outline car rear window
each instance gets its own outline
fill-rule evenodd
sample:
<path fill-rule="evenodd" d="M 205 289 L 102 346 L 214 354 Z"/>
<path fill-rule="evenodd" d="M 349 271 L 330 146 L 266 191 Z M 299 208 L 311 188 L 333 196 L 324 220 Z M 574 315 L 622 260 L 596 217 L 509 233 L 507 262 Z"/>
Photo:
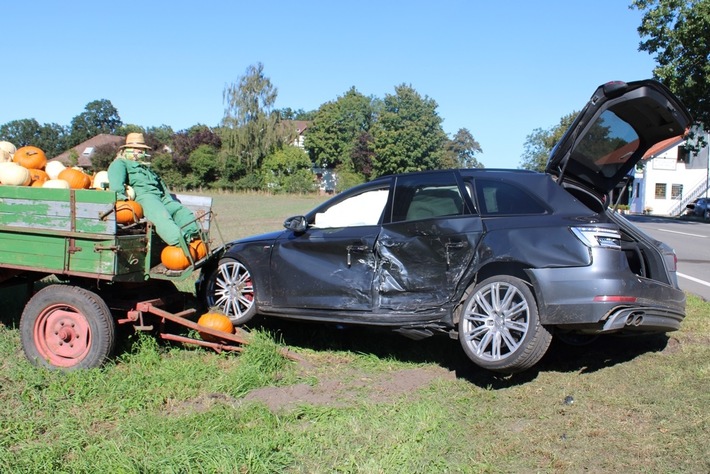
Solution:
<path fill-rule="evenodd" d="M 542 214 L 546 213 L 546 208 L 533 196 L 522 189 L 509 183 L 502 181 L 479 179 L 476 182 L 476 192 L 478 203 L 478 207 L 482 215 L 507 215 L 530 214 Z"/>

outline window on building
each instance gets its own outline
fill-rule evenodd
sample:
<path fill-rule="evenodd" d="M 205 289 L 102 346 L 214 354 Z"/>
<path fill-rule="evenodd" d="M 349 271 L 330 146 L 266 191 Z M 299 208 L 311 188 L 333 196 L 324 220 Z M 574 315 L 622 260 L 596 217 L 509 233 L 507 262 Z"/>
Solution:
<path fill-rule="evenodd" d="M 666 183 L 657 183 L 655 186 L 655 198 L 658 199 L 666 199 L 666 187 L 667 187 Z"/>
<path fill-rule="evenodd" d="M 688 149 L 684 146 L 678 146 L 677 149 L 677 162 L 688 163 L 689 163 L 690 154 Z"/>
<path fill-rule="evenodd" d="M 683 185 L 681 184 L 673 184 L 671 190 L 671 199 L 675 199 L 678 200 L 682 199 Z"/>

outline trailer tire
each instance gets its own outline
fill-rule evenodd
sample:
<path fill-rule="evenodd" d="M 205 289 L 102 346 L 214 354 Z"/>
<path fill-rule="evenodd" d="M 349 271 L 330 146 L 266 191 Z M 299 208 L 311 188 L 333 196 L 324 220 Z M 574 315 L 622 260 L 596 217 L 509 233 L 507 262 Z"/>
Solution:
<path fill-rule="evenodd" d="M 101 366 L 112 354 L 115 343 L 115 322 L 107 305 L 97 294 L 77 286 L 65 285 L 52 285 L 39 290 L 27 303 L 20 319 L 20 327 L 22 346 L 27 358 L 36 365 L 54 369 L 72 369 L 93 368 Z"/>

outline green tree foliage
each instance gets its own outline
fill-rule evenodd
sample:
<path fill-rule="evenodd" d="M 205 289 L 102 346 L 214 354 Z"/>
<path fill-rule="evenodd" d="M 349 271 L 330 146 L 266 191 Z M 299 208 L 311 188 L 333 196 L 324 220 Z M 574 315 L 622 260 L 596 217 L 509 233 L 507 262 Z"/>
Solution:
<path fill-rule="evenodd" d="M 5 140 L 11 142 L 18 148 L 22 146 L 30 145 L 38 147 L 44 151 L 48 157 L 53 157 L 63 152 L 66 147 L 66 128 L 54 123 L 41 125 L 34 119 L 22 119 L 8 122 L 0 127 L 0 140 Z"/>
<path fill-rule="evenodd" d="M 99 134 L 115 134 L 118 129 L 123 125 L 117 110 L 109 100 L 102 99 L 90 102 L 85 107 L 85 111 L 74 117 L 71 122 L 68 141 L 67 148 L 73 147 Z"/>
<path fill-rule="evenodd" d="M 352 153 L 360 136 L 369 131 L 375 117 L 375 110 L 373 106 L 373 99 L 364 96 L 353 87 L 335 101 L 324 103 L 317 111 L 309 128 L 304 141 L 304 145 L 312 160 L 318 167 L 333 168 L 352 160 Z"/>
<path fill-rule="evenodd" d="M 92 171 L 95 172 L 102 170 L 107 170 L 112 161 L 114 160 L 119 151 L 120 145 L 116 144 L 105 144 L 96 147 L 91 157 Z"/>
<path fill-rule="evenodd" d="M 710 55 L 710 0 L 634 0 L 629 8 L 641 10 L 643 15 L 638 31 L 642 40 L 638 48 L 653 55 L 657 65 L 653 75 L 670 88 L 684 103 L 699 122 L 703 124 L 705 129 L 710 129 Z"/>
<path fill-rule="evenodd" d="M 314 176 L 311 170 L 311 162 L 307 154 L 300 148 L 293 146 L 287 145 L 271 154 L 264 159 L 262 166 L 262 174 L 264 181 L 265 188 L 270 191 L 276 193 L 307 193 L 312 192 L 315 188 Z"/>
<path fill-rule="evenodd" d="M 305 111 L 301 109 L 294 110 L 289 107 L 285 108 L 279 109 L 274 110 L 274 113 L 278 116 L 280 120 L 290 120 L 311 121 L 314 117 L 317 111 Z"/>
<path fill-rule="evenodd" d="M 204 187 L 208 187 L 217 180 L 218 176 L 219 164 L 217 158 L 218 152 L 212 145 L 203 144 L 198 146 L 195 150 L 190 153 L 188 160 L 188 164 L 191 172 L 186 176 L 185 186 L 189 189 L 198 189 Z"/>
<path fill-rule="evenodd" d="M 374 140 L 369 131 L 365 131 L 358 136 L 351 152 L 351 159 L 353 171 L 368 180 L 372 174 L 373 170 L 374 150 L 373 152 Z"/>
<path fill-rule="evenodd" d="M 151 167 L 164 181 L 170 189 L 182 189 L 186 187 L 185 179 L 181 171 L 177 169 L 174 163 L 172 155 L 169 153 L 158 152 L 153 154 L 150 161 Z"/>
<path fill-rule="evenodd" d="M 223 100 L 226 104 L 221 131 L 224 150 L 244 166 L 245 172 L 250 173 L 259 169 L 264 158 L 278 146 L 277 124 L 278 115 L 271 113 L 277 96 L 277 90 L 271 83 L 270 79 L 264 75 L 263 64 L 259 63 L 248 67 L 245 73 L 237 82 L 226 87 L 223 92 Z"/>
<path fill-rule="evenodd" d="M 482 149 L 480 145 L 474 138 L 468 129 L 461 127 L 456 133 L 446 144 L 446 149 L 450 154 L 454 161 L 454 167 L 459 168 L 484 168 L 483 164 L 476 159 L 476 154 L 482 153 Z"/>
<path fill-rule="evenodd" d="M 395 88 L 395 95 L 385 95 L 383 109 L 377 122 L 373 127 L 375 159 L 373 165 L 375 177 L 386 174 L 434 169 L 438 168 L 444 156 L 444 147 L 447 137 L 441 126 L 442 120 L 436 112 L 437 105 L 435 101 L 427 97 L 423 97 L 410 86 L 403 84 Z"/>
<path fill-rule="evenodd" d="M 578 112 L 573 112 L 563 116 L 558 124 L 546 130 L 539 128 L 535 129 L 531 134 L 526 137 L 526 141 L 524 145 L 524 151 L 521 157 L 520 167 L 524 169 L 536 171 L 544 171 L 549 155 L 555 145 L 562 137 L 564 133 L 570 126 L 578 114 Z"/>

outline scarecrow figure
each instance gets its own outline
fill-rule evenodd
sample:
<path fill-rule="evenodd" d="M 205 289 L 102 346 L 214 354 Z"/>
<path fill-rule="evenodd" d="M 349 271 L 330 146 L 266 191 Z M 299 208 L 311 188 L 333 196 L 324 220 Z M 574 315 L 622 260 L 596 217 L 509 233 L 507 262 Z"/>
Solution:
<path fill-rule="evenodd" d="M 125 145 L 121 146 L 117 156 L 108 168 L 109 189 L 117 193 L 117 200 L 128 200 L 125 185 L 131 186 L 135 192 L 135 200 L 142 206 L 145 217 L 154 224 L 157 233 L 167 245 L 179 246 L 181 235 L 188 243 L 194 238 L 199 237 L 199 226 L 195 221 L 194 214 L 171 196 L 167 186 L 159 176 L 140 160 L 148 157 L 145 150 L 151 150 L 145 143 L 143 133 L 128 133 Z"/>

